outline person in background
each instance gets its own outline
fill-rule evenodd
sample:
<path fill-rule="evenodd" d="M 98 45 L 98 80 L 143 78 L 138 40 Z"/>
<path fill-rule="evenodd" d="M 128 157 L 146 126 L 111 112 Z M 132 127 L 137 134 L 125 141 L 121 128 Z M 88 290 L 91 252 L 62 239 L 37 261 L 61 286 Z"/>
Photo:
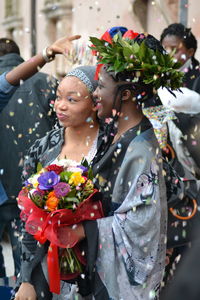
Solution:
<path fill-rule="evenodd" d="M 29 94 L 35 93 L 35 98 L 37 94 L 34 91 L 30 89 L 30 81 L 24 88 L 23 83 L 21 87 L 20 83 L 33 75 L 38 72 L 38 69 L 42 67 L 46 63 L 53 60 L 56 54 L 62 54 L 66 55 L 66 51 L 68 51 L 71 46 L 73 40 L 80 38 L 77 34 L 76 36 L 62 38 L 53 43 L 51 46 L 45 48 L 42 53 L 40 53 L 33 57 L 29 60 L 18 65 L 13 70 L 9 71 L 9 67 L 5 68 L 5 72 L 0 75 L 0 111 L 2 112 L 11 100 L 14 108 L 10 107 L 10 111 L 13 111 L 16 106 L 16 101 L 19 106 L 21 100 L 21 116 L 19 110 L 16 122 L 22 123 L 22 122 L 26 115 L 25 114 L 26 108 L 27 110 L 28 99 Z M 13 241 L 12 247 L 15 254 L 17 251 L 15 262 L 15 275 L 19 270 L 20 265 L 19 256 L 19 248 L 16 246 L 20 243 L 17 239 L 19 233 L 19 228 L 12 224 L 15 218 L 18 217 L 16 204 L 6 207 L 6 202 L 9 201 L 5 189 L 0 181 L 0 210 L 2 214 L 1 219 L 2 224 L 0 229 L 1 235 L 5 225 L 8 225 L 10 231 L 12 235 L 11 241 Z M 6 164 L 10 165 L 10 156 L 13 156 L 12 149 L 16 156 L 16 149 L 15 152 L 10 144 L 7 149 L 8 157 L 3 159 L 6 159 Z M 5 277 L 5 271 L 3 257 L 1 252 L 0 259 L 0 264 L 1 276 Z M 27 92 L 26 87 L 28 90 L 27 97 L 22 99 L 22 93 L 19 99 L 16 93 L 18 89 L 22 92 L 23 90 Z M 4 143 L 6 143 L 6 138 L 10 136 L 6 135 L 4 137 Z M 14 168 L 12 172 L 16 172 L 16 166 L 10 166 Z M 44 88 L 47 88 L 48 83 L 44 82 Z M 49 101 L 44 98 L 40 101 Z M 39 77 L 44 79 L 43 75 L 39 75 Z M 15 178 L 18 185 L 18 178 Z M 38 106 L 42 106 L 38 101 Z M 37 81 L 34 78 L 32 82 Z M 30 115 L 27 115 L 27 118 L 30 118 Z M 39 94 L 43 92 L 40 90 Z M 33 87 L 35 89 L 34 84 Z M 34 114 L 34 110 L 32 113 Z M 3 126 L 2 124 L 1 130 Z M 18 164 L 20 165 L 20 161 Z M 2 160 L 2 153 L 1 158 Z M 9 126 L 9 120 L 8 123 Z"/>
<path fill-rule="evenodd" d="M 200 177 L 200 115 L 200 92 L 198 84 L 200 73 L 200 68 L 199 61 L 194 57 L 197 49 L 197 40 L 192 32 L 190 28 L 186 28 L 182 23 L 174 23 L 165 28 L 161 35 L 160 40 L 164 48 L 173 55 L 176 61 L 180 63 L 180 71 L 184 73 L 183 84 L 179 91 L 173 91 L 173 94 L 163 87 L 158 90 L 158 94 L 164 106 L 174 111 L 176 118 L 168 121 L 169 137 L 175 151 L 178 160 L 184 168 L 185 172 L 184 176 L 177 171 L 181 177 L 194 180 L 199 185 L 198 180 Z M 194 250 L 190 250 L 191 244 L 190 242 L 194 240 L 192 234 L 196 229 L 196 225 L 193 221 L 192 226 L 187 220 L 184 226 L 188 242 L 181 244 L 182 236 L 181 231 L 177 231 L 178 243 L 174 242 L 175 246 L 170 256 L 170 262 L 166 270 L 167 278 L 171 279 L 171 269 L 176 269 L 173 276 L 173 281 L 176 281 L 178 274 L 182 267 L 181 266 L 187 258 L 188 253 Z M 198 201 L 198 194 L 194 198 Z M 181 257 L 181 259 L 176 259 L 177 257 Z M 182 230 L 180 225 L 179 228 Z M 166 290 L 167 293 L 168 286 Z"/>
<path fill-rule="evenodd" d="M 200 74 L 199 65 L 199 61 L 195 58 L 195 54 L 197 49 L 197 41 L 190 28 L 186 28 L 183 24 L 179 23 L 170 24 L 167 28 L 165 28 L 161 34 L 160 41 L 168 53 L 174 51 L 173 53 L 174 58 L 181 63 L 180 71 L 182 71 L 185 73 L 184 78 L 184 82 L 183 86 L 192 89 L 195 80 Z"/>
<path fill-rule="evenodd" d="M 173 53 L 174 59 L 180 63 L 180 71 L 184 73 L 184 78 L 183 85 L 180 90 L 174 92 L 175 97 L 166 89 L 159 89 L 158 94 L 164 106 L 172 109 L 175 113 L 176 119 L 169 121 L 168 124 L 170 139 L 179 160 L 184 167 L 195 176 L 199 179 L 200 173 L 200 158 L 199 154 L 200 148 L 200 138 L 199 133 L 200 119 L 199 115 L 200 111 L 200 95 L 198 91 L 197 81 L 200 73 L 199 61 L 195 58 L 195 54 L 197 47 L 197 41 L 190 28 L 186 28 L 183 24 L 175 23 L 164 29 L 161 35 L 160 40 L 163 46 L 168 52 Z M 194 91 L 194 84 L 196 91 Z"/>
<path fill-rule="evenodd" d="M 2 182 L 8 198 L 8 200 L 0 206 L 0 242 L 5 229 L 11 242 L 16 276 L 20 268 L 20 244 L 18 240 L 20 233 L 20 211 L 17 205 L 16 198 L 21 188 L 21 177 L 23 161 L 26 151 L 37 138 L 41 137 L 48 131 L 52 129 L 55 120 L 53 115 L 50 110 L 50 103 L 55 100 L 57 84 L 56 79 L 39 71 L 38 73 L 25 81 L 17 88 L 6 106 L 1 113 L 0 124 L 0 135 L 3 142 L 0 145 L 0 166 L 3 171 Z M 0 38 L 0 73 L 8 72 L 23 62 L 18 45 L 13 40 L 6 38 Z"/>
<path fill-rule="evenodd" d="M 166 287 L 162 291 L 160 296 L 160 300 L 186 300 L 190 299 L 191 300 L 195 300 L 199 299 L 200 291 L 199 279 L 200 267 L 199 255 L 200 249 L 200 241 L 199 234 L 200 228 L 199 223 L 195 229 L 194 235 L 195 237 L 195 241 L 192 248 L 187 250 L 185 257 L 181 265 L 177 271 L 175 278 L 167 283 Z M 190 272 L 190 275 L 187 274 Z"/>

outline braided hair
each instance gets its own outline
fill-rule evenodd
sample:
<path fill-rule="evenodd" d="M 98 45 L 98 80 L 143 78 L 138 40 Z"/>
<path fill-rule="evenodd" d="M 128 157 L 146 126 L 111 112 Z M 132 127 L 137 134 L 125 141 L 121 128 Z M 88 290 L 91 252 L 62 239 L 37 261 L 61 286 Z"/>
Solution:
<path fill-rule="evenodd" d="M 160 42 L 162 43 L 164 39 L 167 35 L 173 35 L 181 39 L 184 45 L 187 49 L 193 48 L 195 53 L 197 49 L 197 40 L 191 31 L 191 28 L 186 28 L 183 24 L 179 23 L 173 23 L 163 30 L 163 31 L 160 38 Z"/>
<path fill-rule="evenodd" d="M 117 73 L 107 70 L 109 66 L 108 65 L 104 65 L 105 70 L 112 78 L 117 84 L 113 101 L 113 109 L 116 109 L 117 113 L 112 117 L 112 121 L 104 126 L 104 141 L 101 146 L 102 148 L 101 154 L 103 155 L 109 148 L 112 143 L 114 138 L 117 133 L 117 124 L 119 116 L 121 111 L 122 101 L 123 92 L 128 89 L 132 92 L 138 105 L 138 107 L 142 105 L 148 106 L 148 99 L 151 102 L 155 95 L 152 84 L 144 84 L 142 76 L 138 77 L 138 82 L 131 82 L 135 76 L 135 71 L 130 71 L 126 70 Z M 161 53 L 166 53 L 165 49 L 163 48 L 161 44 L 156 38 L 149 34 L 146 37 L 144 34 L 140 34 L 133 40 L 139 44 L 140 44 L 144 41 L 149 48 L 153 50 L 157 50 Z M 116 101 L 118 97 L 119 101 L 118 108 Z M 159 103 L 160 105 L 160 100 Z"/>
<path fill-rule="evenodd" d="M 12 40 L 7 38 L 1 38 L 0 41 L 0 56 L 1 56 L 11 53 L 15 53 L 19 55 L 20 55 L 20 51 L 18 46 L 15 42 L 15 41 Z"/>

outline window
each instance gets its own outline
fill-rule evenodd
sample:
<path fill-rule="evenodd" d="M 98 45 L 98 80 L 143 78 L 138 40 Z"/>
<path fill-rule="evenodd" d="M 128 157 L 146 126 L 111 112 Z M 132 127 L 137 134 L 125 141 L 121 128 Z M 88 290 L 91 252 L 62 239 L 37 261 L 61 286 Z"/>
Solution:
<path fill-rule="evenodd" d="M 18 15 L 19 1 L 20 0 L 5 0 L 5 18 L 7 18 L 11 17 L 16 16 Z"/>
<path fill-rule="evenodd" d="M 45 5 L 54 5 L 54 4 L 62 2 L 62 0 L 45 0 Z"/>

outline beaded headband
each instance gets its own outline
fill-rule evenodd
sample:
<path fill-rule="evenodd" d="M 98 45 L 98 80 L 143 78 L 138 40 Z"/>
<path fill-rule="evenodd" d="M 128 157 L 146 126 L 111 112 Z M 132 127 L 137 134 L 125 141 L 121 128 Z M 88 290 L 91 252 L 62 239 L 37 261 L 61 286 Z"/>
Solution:
<path fill-rule="evenodd" d="M 92 83 L 89 78 L 84 72 L 79 69 L 78 70 L 77 68 L 67 73 L 65 77 L 73 76 L 76 77 L 82 81 L 86 86 L 91 93 L 94 92 L 94 88 Z"/>

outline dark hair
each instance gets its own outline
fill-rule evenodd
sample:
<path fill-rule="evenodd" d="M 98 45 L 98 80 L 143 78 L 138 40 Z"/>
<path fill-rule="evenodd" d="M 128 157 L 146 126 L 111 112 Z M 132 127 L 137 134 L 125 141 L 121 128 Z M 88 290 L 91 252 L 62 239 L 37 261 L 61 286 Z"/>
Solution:
<path fill-rule="evenodd" d="M 104 65 L 105 70 L 112 78 L 117 84 L 116 89 L 114 96 L 113 103 L 113 108 L 117 109 L 117 113 L 121 111 L 122 99 L 123 91 L 127 89 L 131 91 L 137 91 L 137 95 L 135 96 L 136 102 L 140 108 L 150 99 L 154 96 L 153 84 L 144 84 L 142 75 L 139 77 L 137 82 L 132 81 L 136 75 L 135 71 L 131 71 L 125 70 L 121 72 L 116 73 L 113 71 L 108 71 L 109 65 Z M 103 155 L 109 148 L 117 132 L 117 122 L 120 114 L 115 114 L 112 119 L 110 123 L 105 125 L 104 132 L 104 137 L 106 137 L 102 143 L 101 147 L 102 147 L 101 155 Z M 160 41 L 151 35 L 140 34 L 133 40 L 140 45 L 144 41 L 147 46 L 154 51 L 158 50 L 162 54 L 166 53 L 165 49 L 161 45 Z M 116 102 L 118 96 L 120 100 L 119 107 L 116 107 Z M 158 100 L 157 97 L 154 106 Z M 95 163 L 99 160 L 96 158 Z"/>
<path fill-rule="evenodd" d="M 163 31 L 160 38 L 161 44 L 163 40 L 167 35 L 172 35 L 176 36 L 180 38 L 187 49 L 193 48 L 195 54 L 197 47 L 197 40 L 191 31 L 191 28 L 186 28 L 183 24 L 179 23 L 173 23 L 163 30 Z"/>
<path fill-rule="evenodd" d="M 12 40 L 8 38 L 1 38 L 0 41 L 0 56 L 1 56 L 11 53 L 15 53 L 20 55 L 20 51 L 18 45 Z"/>

